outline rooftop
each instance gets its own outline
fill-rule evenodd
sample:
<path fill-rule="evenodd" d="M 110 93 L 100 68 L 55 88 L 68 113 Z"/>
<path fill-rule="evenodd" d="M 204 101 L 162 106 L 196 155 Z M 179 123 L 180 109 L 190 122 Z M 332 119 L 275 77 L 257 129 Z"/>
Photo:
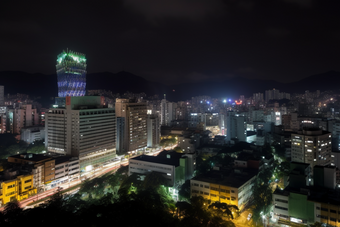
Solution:
<path fill-rule="evenodd" d="M 179 158 L 175 158 L 171 157 L 171 158 L 162 157 L 154 156 L 143 155 L 136 157 L 131 159 L 131 160 L 142 161 L 156 163 L 162 164 L 175 166 L 175 167 L 179 166 Z"/>
<path fill-rule="evenodd" d="M 237 172 L 218 171 L 212 170 L 214 171 L 209 171 L 208 173 L 197 176 L 192 179 L 195 180 L 212 183 L 214 184 L 218 184 L 231 187 L 238 188 L 240 187 L 251 179 L 255 176 L 257 175 L 257 171 L 252 170 L 250 171 L 243 169 L 243 172 L 241 172 L 235 173 Z"/>
<path fill-rule="evenodd" d="M 20 154 L 11 156 L 10 157 L 17 159 L 25 160 L 29 160 L 33 162 L 37 162 L 50 159 L 52 158 L 43 154 L 36 154 L 26 153 L 22 153 L 24 154 Z"/>
<path fill-rule="evenodd" d="M 278 187 L 275 191 L 274 194 L 289 196 L 290 193 L 303 194 L 308 196 L 307 200 L 316 202 L 321 203 L 327 203 L 335 205 L 340 205 L 340 189 L 337 188 L 333 190 L 331 189 L 324 188 L 318 187 L 308 187 L 308 186 L 301 188 L 296 188 L 288 186 L 284 190 L 280 190 Z"/>

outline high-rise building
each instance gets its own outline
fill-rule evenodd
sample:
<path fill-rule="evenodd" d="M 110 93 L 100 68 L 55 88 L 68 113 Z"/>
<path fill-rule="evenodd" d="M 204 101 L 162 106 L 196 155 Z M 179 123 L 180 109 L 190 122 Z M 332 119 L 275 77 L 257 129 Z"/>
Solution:
<path fill-rule="evenodd" d="M 124 134 L 125 126 L 125 118 L 123 117 L 117 117 L 116 132 L 116 150 L 118 154 L 125 153 L 123 152 L 127 150 L 126 149 L 124 146 L 124 138 L 125 132 Z"/>
<path fill-rule="evenodd" d="M 68 50 L 58 55 L 57 60 L 56 69 L 58 80 L 58 97 L 75 96 L 84 96 L 86 87 L 86 59 L 84 54 L 79 53 Z"/>
<path fill-rule="evenodd" d="M 21 129 L 27 127 L 37 125 L 39 124 L 39 114 L 37 113 L 37 109 L 33 108 L 31 104 L 20 104 L 19 107 L 15 107 L 14 109 L 7 109 L 7 121 L 6 126 L 7 124 L 7 129 L 5 129 L 11 133 L 15 133 L 19 134 L 21 133 Z"/>
<path fill-rule="evenodd" d="M 172 120 L 175 120 L 176 114 L 177 103 L 169 102 L 165 99 L 162 99 L 161 102 L 161 125 L 164 126 L 170 126 Z"/>
<path fill-rule="evenodd" d="M 227 112 L 226 117 L 227 137 L 227 141 L 229 141 L 232 139 L 237 139 L 240 141 L 246 141 L 246 136 L 245 117 L 238 114 L 234 112 Z"/>
<path fill-rule="evenodd" d="M 6 133 L 7 131 L 6 123 L 7 121 L 7 115 L 6 117 L 7 107 L 5 106 L 0 106 L 0 134 Z"/>
<path fill-rule="evenodd" d="M 160 123 L 159 118 L 157 114 L 150 114 L 152 115 L 148 115 L 147 122 L 147 146 L 152 148 L 157 146 L 160 142 Z"/>
<path fill-rule="evenodd" d="M 331 157 L 332 145 L 331 146 L 332 137 L 330 132 L 323 131 L 318 128 L 308 128 L 310 129 L 305 128 L 303 131 L 299 131 L 299 133 L 295 133 L 291 134 L 291 161 L 296 162 L 308 163 L 313 167 L 316 165 L 320 165 L 324 166 L 334 164 Z"/>
<path fill-rule="evenodd" d="M 263 93 L 254 93 L 253 95 L 253 99 L 255 103 L 262 102 L 264 101 Z"/>
<path fill-rule="evenodd" d="M 66 106 L 51 108 L 45 116 L 45 129 L 46 133 L 45 140 L 47 151 L 64 155 L 79 157 L 80 167 L 80 171 L 89 170 L 99 167 L 104 164 L 113 160 L 116 155 L 116 123 L 115 112 L 113 108 L 105 108 L 103 105 L 103 98 L 99 96 L 69 97 L 66 97 Z"/>
<path fill-rule="evenodd" d="M 143 150 L 147 147 L 147 103 L 138 103 L 134 101 L 136 100 L 130 99 L 117 99 L 115 104 L 116 116 L 124 118 L 124 128 L 123 143 L 120 148 L 119 153 L 132 152 L 132 153 Z"/>
<path fill-rule="evenodd" d="M 4 86 L 0 85 L 0 106 L 4 105 Z"/>

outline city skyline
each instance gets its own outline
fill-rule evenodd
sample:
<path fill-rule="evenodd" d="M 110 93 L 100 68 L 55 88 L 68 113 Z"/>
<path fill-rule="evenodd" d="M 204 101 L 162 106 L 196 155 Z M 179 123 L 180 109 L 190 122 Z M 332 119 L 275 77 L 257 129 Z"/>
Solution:
<path fill-rule="evenodd" d="M 308 0 L 299 1 L 289 0 L 257 2 L 253 1 L 199 1 L 194 3 L 189 1 L 165 1 L 161 4 L 151 0 L 142 5 L 133 0 L 126 0 L 100 5 L 69 3 L 67 9 L 61 5 L 52 8 L 42 9 L 40 5 L 33 5 L 25 3 L 13 6 L 11 2 L 5 2 L 1 9 L 1 23 L 0 40 L 3 44 L 0 71 L 22 71 L 33 73 L 53 74 L 55 70 L 54 64 L 56 55 L 62 50 L 68 48 L 86 53 L 89 63 L 87 72 L 92 73 L 107 71 L 114 73 L 125 70 L 151 81 L 161 82 L 168 85 L 189 82 L 214 81 L 241 77 L 289 82 L 296 81 L 308 76 L 326 72 L 331 70 L 340 71 L 337 54 L 338 50 L 337 39 L 340 34 L 335 22 L 339 19 L 335 11 L 337 4 Z M 82 18 L 81 23 L 73 27 L 74 18 Z"/>

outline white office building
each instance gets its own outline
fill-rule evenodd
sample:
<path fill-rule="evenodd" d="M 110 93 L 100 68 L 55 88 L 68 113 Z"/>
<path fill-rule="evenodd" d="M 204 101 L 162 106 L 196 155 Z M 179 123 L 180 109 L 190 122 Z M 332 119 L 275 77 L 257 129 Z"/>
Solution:
<path fill-rule="evenodd" d="M 115 112 L 113 108 L 104 108 L 102 101 L 103 99 L 99 96 L 87 96 L 69 97 L 66 97 L 66 106 L 52 108 L 46 113 L 45 126 L 46 135 L 45 138 L 45 143 L 48 152 L 68 155 L 79 158 L 80 166 L 81 171 L 88 170 L 99 167 L 106 163 L 111 161 L 115 158 L 116 152 L 116 125 Z"/>
<path fill-rule="evenodd" d="M 310 164 L 312 168 L 316 165 L 326 166 L 327 165 L 334 165 L 331 155 L 332 147 L 331 143 L 332 139 L 331 133 L 322 130 L 317 128 L 311 128 L 309 129 L 305 128 L 304 130 L 299 132 L 295 134 L 291 134 L 291 162 L 299 162 L 306 163 Z"/>
<path fill-rule="evenodd" d="M 227 112 L 226 119 L 227 135 L 227 141 L 229 141 L 232 139 L 237 139 L 240 141 L 244 141 L 245 143 L 247 135 L 246 134 L 246 126 L 245 117 L 240 115 L 235 112 Z"/>

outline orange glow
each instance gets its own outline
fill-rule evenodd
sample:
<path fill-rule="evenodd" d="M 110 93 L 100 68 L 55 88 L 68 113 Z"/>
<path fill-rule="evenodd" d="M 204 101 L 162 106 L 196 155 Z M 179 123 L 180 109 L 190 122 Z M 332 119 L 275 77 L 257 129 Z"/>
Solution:
<path fill-rule="evenodd" d="M 235 100 L 236 105 L 241 105 L 242 104 L 242 100 L 238 101 L 239 100 Z"/>

